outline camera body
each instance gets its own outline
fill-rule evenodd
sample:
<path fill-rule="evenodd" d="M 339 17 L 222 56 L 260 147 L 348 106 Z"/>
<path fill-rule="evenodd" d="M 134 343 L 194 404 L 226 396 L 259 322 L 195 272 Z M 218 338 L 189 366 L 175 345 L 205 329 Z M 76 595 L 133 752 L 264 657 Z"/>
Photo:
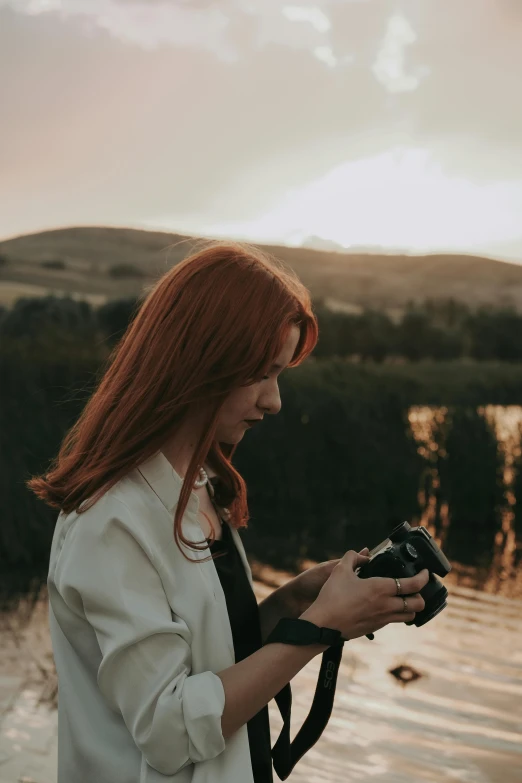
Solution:
<path fill-rule="evenodd" d="M 417 613 L 414 620 L 405 624 L 419 627 L 425 624 L 443 610 L 447 604 L 448 591 L 436 576 L 445 577 L 451 570 L 451 565 L 444 554 L 425 527 L 421 526 L 413 528 L 405 521 L 393 529 L 388 538 L 369 552 L 370 561 L 358 570 L 359 578 L 380 577 L 402 578 L 414 576 L 425 568 L 429 570 L 429 582 L 419 591 L 425 602 L 425 608 Z"/>

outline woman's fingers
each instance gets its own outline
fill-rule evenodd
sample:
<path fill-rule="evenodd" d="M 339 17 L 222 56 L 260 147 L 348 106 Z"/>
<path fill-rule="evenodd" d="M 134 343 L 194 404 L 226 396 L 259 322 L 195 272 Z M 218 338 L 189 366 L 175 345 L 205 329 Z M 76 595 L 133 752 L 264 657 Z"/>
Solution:
<path fill-rule="evenodd" d="M 392 615 L 388 623 L 399 623 L 410 622 L 414 620 L 416 616 L 416 612 L 400 612 L 402 613 Z"/>
<path fill-rule="evenodd" d="M 344 555 L 341 560 L 339 565 L 345 565 L 352 570 L 355 571 L 356 568 L 363 565 L 368 562 L 368 557 L 359 553 L 357 553 L 353 550 L 348 550 Z"/>
<path fill-rule="evenodd" d="M 395 613 L 397 612 L 404 611 L 406 605 L 406 611 L 421 612 L 425 606 L 425 601 L 419 593 L 414 595 L 402 596 L 397 596 L 389 599 L 390 601 L 389 606 L 391 611 Z"/>
<path fill-rule="evenodd" d="M 400 586 L 400 595 L 408 595 L 417 593 L 426 585 L 429 580 L 429 573 L 428 569 L 424 569 L 414 576 L 410 577 L 403 577 L 399 578 Z M 391 578 L 385 578 L 387 582 L 387 591 L 389 595 L 397 595 L 397 585 L 395 579 Z"/>

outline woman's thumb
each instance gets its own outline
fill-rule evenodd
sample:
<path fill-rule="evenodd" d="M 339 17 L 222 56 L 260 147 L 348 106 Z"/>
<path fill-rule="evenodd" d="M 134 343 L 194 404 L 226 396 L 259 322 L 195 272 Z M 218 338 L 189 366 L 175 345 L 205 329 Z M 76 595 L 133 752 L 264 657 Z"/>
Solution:
<path fill-rule="evenodd" d="M 364 565 L 369 559 L 368 557 L 360 553 L 358 553 L 353 550 L 348 550 L 344 555 L 342 559 L 343 562 L 354 570 L 360 566 Z"/>

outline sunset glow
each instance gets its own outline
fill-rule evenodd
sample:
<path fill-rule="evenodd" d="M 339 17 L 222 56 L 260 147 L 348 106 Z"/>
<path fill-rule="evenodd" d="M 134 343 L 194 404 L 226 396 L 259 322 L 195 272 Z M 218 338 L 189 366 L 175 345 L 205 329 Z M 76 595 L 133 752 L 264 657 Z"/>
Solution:
<path fill-rule="evenodd" d="M 483 184 L 448 176 L 425 149 L 392 149 L 374 157 L 342 164 L 300 189 L 289 189 L 264 213 L 244 221 L 210 224 L 204 227 L 206 232 L 220 236 L 232 235 L 259 241 L 279 241 L 282 237 L 288 244 L 299 244 L 309 236 L 329 239 L 343 246 L 377 246 L 424 251 L 448 248 L 463 249 L 478 248 L 484 243 L 516 238 L 520 231 L 520 217 L 522 213 L 522 184 L 505 181 Z"/>
<path fill-rule="evenodd" d="M 522 263 L 522 103 L 519 99 L 522 64 L 522 17 L 517 0 L 459 0 L 458 11 L 435 0 L 199 0 L 0 0 L 0 72 L 10 75 L 3 85 L 2 108 L 6 118 L 0 154 L 0 238 L 74 225 L 112 225 L 289 244 L 411 252 L 467 252 Z"/>

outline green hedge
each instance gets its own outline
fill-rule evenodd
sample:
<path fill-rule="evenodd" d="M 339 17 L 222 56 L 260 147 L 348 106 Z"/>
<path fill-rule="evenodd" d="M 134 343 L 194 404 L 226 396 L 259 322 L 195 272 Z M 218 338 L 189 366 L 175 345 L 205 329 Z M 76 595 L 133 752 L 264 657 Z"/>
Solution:
<path fill-rule="evenodd" d="M 424 505 L 418 490 L 429 483 L 434 466 L 439 470 L 438 509 L 447 501 L 452 522 L 446 534 L 447 553 L 463 562 L 483 564 L 491 561 L 495 535 L 499 532 L 503 497 L 500 454 L 492 431 L 476 408 L 485 404 L 522 405 L 522 366 L 502 364 L 421 363 L 414 365 L 365 365 L 338 360 L 310 361 L 281 375 L 282 410 L 277 417 L 267 417 L 262 427 L 249 432 L 236 452 L 235 463 L 247 480 L 251 521 L 244 537 L 250 555 L 279 567 L 295 568 L 301 558 L 324 559 L 338 556 L 348 548 L 359 548 L 379 542 L 397 521 L 418 519 Z M 36 349 L 32 343 L 4 340 L 0 348 L 0 423 L 2 510 L 0 533 L 0 588 L 4 596 L 14 598 L 40 586 L 47 577 L 49 549 L 57 513 L 46 506 L 24 487 L 25 479 L 45 470 L 88 399 L 108 350 L 106 346 L 63 342 L 53 350 Z M 408 411 L 411 405 L 448 406 L 450 412 L 436 434 L 443 451 L 427 458 L 420 453 L 408 423 Z M 520 504 L 516 506 L 517 526 L 521 526 Z"/>

